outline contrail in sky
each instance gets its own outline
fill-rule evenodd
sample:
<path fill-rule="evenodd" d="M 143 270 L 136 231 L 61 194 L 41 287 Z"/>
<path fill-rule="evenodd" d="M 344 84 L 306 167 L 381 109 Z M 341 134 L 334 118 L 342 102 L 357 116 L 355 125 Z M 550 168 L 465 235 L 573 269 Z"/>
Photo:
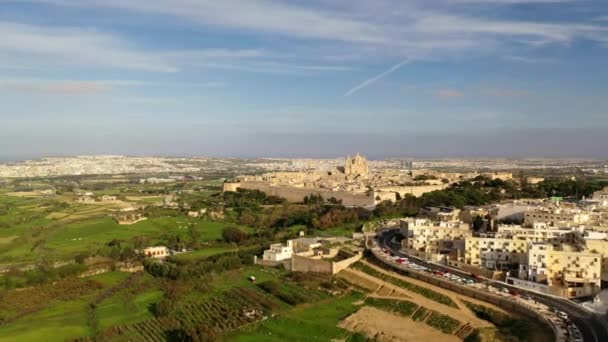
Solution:
<path fill-rule="evenodd" d="M 409 62 L 409 59 L 406 59 L 401 62 L 393 66 L 387 70 L 371 78 L 366 80 L 360 84 L 354 87 L 345 93 L 344 96 L 347 97 L 372 84 L 390 74 L 394 72 Z"/>

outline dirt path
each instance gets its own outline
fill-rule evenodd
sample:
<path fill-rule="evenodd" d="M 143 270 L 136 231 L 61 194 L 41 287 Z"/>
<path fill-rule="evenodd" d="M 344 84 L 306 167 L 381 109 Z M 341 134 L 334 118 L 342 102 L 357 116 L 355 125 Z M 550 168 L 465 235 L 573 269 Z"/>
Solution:
<path fill-rule="evenodd" d="M 441 341 L 452 342 L 461 341 L 456 336 L 445 334 L 423 323 L 417 322 L 410 319 L 395 315 L 379 309 L 371 307 L 363 307 L 359 311 L 343 320 L 339 325 L 342 328 L 352 332 L 358 332 L 363 333 L 369 337 L 374 338 L 380 341 Z"/>
<path fill-rule="evenodd" d="M 354 273 L 356 277 L 362 278 L 376 282 L 382 286 L 382 288 L 390 288 L 394 293 L 404 295 L 410 297 L 410 300 L 426 308 L 449 316 L 458 320 L 464 324 L 468 323 L 475 328 L 492 327 L 492 324 L 478 318 L 469 310 L 465 308 L 452 308 L 429 299 L 420 295 L 374 277 L 358 270 L 352 269 L 347 269 L 341 272 Z M 431 287 L 424 283 L 418 285 L 429 287 Z M 461 302 L 459 306 L 466 307 Z M 379 296 L 377 293 L 371 296 Z M 410 278 L 404 280 L 410 281 Z"/>

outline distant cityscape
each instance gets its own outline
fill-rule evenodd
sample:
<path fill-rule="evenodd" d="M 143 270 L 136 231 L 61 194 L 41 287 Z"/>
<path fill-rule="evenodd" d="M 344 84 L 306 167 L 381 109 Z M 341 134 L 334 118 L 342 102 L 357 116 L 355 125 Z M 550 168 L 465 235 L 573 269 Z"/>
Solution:
<path fill-rule="evenodd" d="M 79 156 L 75 157 L 44 158 L 31 160 L 0 163 L 0 178 L 39 177 L 77 175 L 107 175 L 130 174 L 175 173 L 193 173 L 203 171 L 221 171 L 233 169 L 247 168 L 261 172 L 280 171 L 333 170 L 344 163 L 344 158 L 327 159 L 275 158 L 241 159 L 233 158 L 200 158 L 125 156 Z M 498 171 L 560 169 L 574 169 L 591 174 L 608 174 L 608 160 L 582 159 L 469 159 L 419 159 L 406 158 L 402 159 L 368 160 L 369 170 L 398 169 L 438 169 L 446 171 Z"/>

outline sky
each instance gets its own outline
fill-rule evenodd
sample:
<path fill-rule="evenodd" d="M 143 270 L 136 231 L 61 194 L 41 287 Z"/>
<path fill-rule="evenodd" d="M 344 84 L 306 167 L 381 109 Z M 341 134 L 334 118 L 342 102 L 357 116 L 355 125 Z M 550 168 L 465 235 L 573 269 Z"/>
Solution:
<path fill-rule="evenodd" d="M 107 154 L 248 157 L 334 157 L 360 152 L 372 158 L 402 157 L 608 157 L 608 2 L 604 0 L 0 0 L 0 159 L 19 159 L 45 156 Z"/>

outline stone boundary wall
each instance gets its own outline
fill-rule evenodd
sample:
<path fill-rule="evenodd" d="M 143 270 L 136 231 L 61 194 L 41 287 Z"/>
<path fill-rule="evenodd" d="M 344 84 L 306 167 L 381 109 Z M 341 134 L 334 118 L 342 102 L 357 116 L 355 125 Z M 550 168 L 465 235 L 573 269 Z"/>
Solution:
<path fill-rule="evenodd" d="M 388 261 L 382 258 L 382 256 L 376 255 L 377 251 L 371 250 L 375 257 L 375 263 L 380 263 L 389 268 L 397 273 L 449 290 L 459 294 L 493 304 L 508 312 L 511 311 L 521 314 L 539 321 L 550 327 L 553 331 L 555 341 L 559 335 L 558 328 L 549 320 L 534 310 L 518 303 L 495 295 L 488 292 L 479 291 L 463 285 L 456 284 L 444 279 L 434 277 L 425 273 L 413 271 L 408 271 L 394 268 Z"/>
<path fill-rule="evenodd" d="M 362 259 L 362 252 L 360 252 L 347 259 L 337 262 L 332 262 L 332 274 L 335 274 L 347 268 Z"/>
<path fill-rule="evenodd" d="M 506 277 L 506 282 L 509 284 L 520 287 L 530 290 L 561 297 L 562 293 L 560 289 L 552 288 L 550 286 L 534 282 L 528 281 L 513 277 Z"/>
<path fill-rule="evenodd" d="M 408 194 L 418 197 L 426 193 L 434 191 L 441 190 L 445 189 L 448 185 L 446 184 L 442 184 L 438 185 L 430 185 L 408 186 L 390 186 L 380 187 L 375 190 L 382 191 L 387 191 L 399 193 L 402 197 Z"/>
<path fill-rule="evenodd" d="M 251 181 L 238 183 L 238 188 L 253 190 L 258 190 L 263 192 L 270 196 L 275 196 L 284 198 L 290 202 L 302 202 L 305 197 L 314 194 L 320 194 L 324 199 L 328 199 L 332 197 L 342 201 L 342 204 L 346 206 L 374 206 L 374 200 L 373 196 L 362 194 L 356 194 L 345 191 L 333 191 L 322 189 L 282 186 L 272 186 L 264 182 Z"/>
<path fill-rule="evenodd" d="M 330 261 L 322 260 L 312 259 L 308 257 L 296 255 L 292 255 L 291 262 L 291 271 L 296 272 L 312 272 L 321 273 L 332 274 L 332 264 Z"/>
<path fill-rule="evenodd" d="M 290 269 L 291 271 L 300 272 L 311 272 L 331 274 L 335 274 L 357 262 L 362 258 L 363 254 L 360 252 L 348 258 L 337 262 L 335 262 L 323 259 L 316 259 L 304 256 L 296 255 L 292 255 Z"/>
<path fill-rule="evenodd" d="M 488 278 L 498 280 L 502 280 L 504 277 L 502 272 L 497 272 L 478 267 L 468 264 L 464 262 L 453 260 L 448 260 L 448 266 L 460 269 L 460 270 L 471 273 Z"/>

